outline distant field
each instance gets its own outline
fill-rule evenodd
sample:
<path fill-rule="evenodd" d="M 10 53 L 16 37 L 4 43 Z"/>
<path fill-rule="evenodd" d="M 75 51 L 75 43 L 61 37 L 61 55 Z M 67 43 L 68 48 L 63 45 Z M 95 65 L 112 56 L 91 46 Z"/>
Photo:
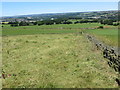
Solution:
<path fill-rule="evenodd" d="M 45 29 L 43 28 L 47 29 L 51 29 L 49 28 L 54 29 L 58 29 L 62 28 L 67 29 L 65 28 L 69 29 L 67 28 L 74 28 L 72 29 L 77 28 L 84 28 L 91 27 L 95 27 L 101 25 L 98 23 L 86 23 L 88 24 L 84 23 L 82 24 L 61 24 L 49 25 L 45 25 L 37 26 L 39 25 L 33 26 L 23 26 L 25 27 L 31 29 L 29 30 L 34 29 L 39 29 L 37 28 L 41 29 Z M 4 25 L 7 27 L 3 27 L 8 30 L 7 26 L 8 27 L 10 26 L 8 25 Z M 20 26 L 17 28 L 19 28 L 23 29 L 24 28 Z M 14 28 L 12 27 L 10 28 L 9 29 Z M 13 27 L 16 28 L 18 27 Z M 15 29 L 13 29 L 13 30 L 14 30 Z"/>
<path fill-rule="evenodd" d="M 95 28 L 101 25 L 101 24 L 95 23 L 91 23 L 93 24 L 73 24 L 67 25 L 63 24 L 55 25 L 48 25 L 36 26 L 38 25 L 34 26 L 26 26 L 12 27 L 9 25 L 4 25 L 2 32 L 3 37 L 5 35 L 29 35 L 34 34 L 49 33 L 70 33 L 82 31 L 79 29 L 84 28 Z M 107 28 L 116 28 L 113 26 L 109 26 L 103 25 L 101 26 L 105 26 Z"/>
<path fill-rule="evenodd" d="M 118 29 L 117 28 L 113 29 L 102 29 L 88 30 L 84 31 L 93 35 L 99 39 L 100 40 L 109 45 L 114 46 L 118 46 L 118 44 L 120 45 L 120 43 L 119 44 L 118 42 L 118 37 L 119 33 L 118 35 Z"/>
<path fill-rule="evenodd" d="M 3 88 L 116 88 L 117 86 L 117 82 L 116 84 L 115 79 L 117 76 L 113 69 L 108 66 L 107 63 L 106 59 L 104 59 L 101 52 L 96 50 L 91 44 L 83 35 L 77 34 L 41 34 L 39 35 L 27 35 L 3 37 L 3 71 L 7 76 L 3 79 Z"/>
<path fill-rule="evenodd" d="M 36 29 L 32 30 L 34 29 L 30 30 L 29 31 L 27 27 L 27 30 L 23 28 L 23 29 L 20 30 L 16 28 L 16 30 L 11 30 L 13 29 L 9 30 L 3 30 L 2 33 L 3 36 L 7 36 L 20 35 L 27 35 L 40 34 L 56 34 L 69 33 L 73 33 L 82 31 L 80 30 L 72 30 L 68 29 L 70 30 L 65 29 L 63 30 L 57 29 L 51 30 L 53 29 L 46 29 L 42 30 L 44 29 L 38 29 L 40 28 Z"/>
<path fill-rule="evenodd" d="M 31 30 L 34 29 L 61 29 L 61 28 L 65 29 L 69 29 L 72 28 L 70 29 L 83 28 L 91 28 L 89 27 L 94 28 L 95 27 L 102 26 L 100 25 L 102 24 L 96 23 L 84 23 L 82 24 L 61 24 L 49 25 L 45 25 L 37 26 L 39 25 L 31 26 L 23 26 L 26 27 L 26 28 Z M 6 26 L 2 29 L 9 30 L 7 29 L 11 30 L 9 29 L 16 30 L 14 29 L 13 28 L 13 27 L 10 28 L 7 28 L 11 26 L 9 25 L 4 25 Z M 103 26 L 105 26 L 111 28 L 115 28 L 115 26 L 112 26 L 108 25 L 110 26 L 106 25 L 102 25 Z M 21 26 L 17 27 L 14 27 L 14 28 L 24 29 L 23 28 L 22 26 Z"/>

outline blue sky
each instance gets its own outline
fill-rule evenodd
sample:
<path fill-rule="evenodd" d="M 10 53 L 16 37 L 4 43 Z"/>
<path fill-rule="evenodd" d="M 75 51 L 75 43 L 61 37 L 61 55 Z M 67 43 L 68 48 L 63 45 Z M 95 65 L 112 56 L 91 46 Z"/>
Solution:
<path fill-rule="evenodd" d="M 100 11 L 113 10 L 117 10 L 118 8 L 118 3 L 116 2 L 2 2 L 2 16 L 9 16 L 22 15 L 35 14 L 50 13 L 56 13 L 71 12 L 78 12 L 93 11 Z"/>

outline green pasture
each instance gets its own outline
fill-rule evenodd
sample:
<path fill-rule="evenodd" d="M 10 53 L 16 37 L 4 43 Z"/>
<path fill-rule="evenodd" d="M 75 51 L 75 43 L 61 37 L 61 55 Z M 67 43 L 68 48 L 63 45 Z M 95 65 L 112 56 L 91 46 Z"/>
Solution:
<path fill-rule="evenodd" d="M 12 27 L 9 25 L 3 25 L 4 27 L 2 29 L 2 34 L 3 36 L 10 35 L 27 35 L 38 34 L 53 33 L 69 33 L 80 32 L 82 28 L 95 28 L 101 25 L 98 23 L 92 23 L 90 24 L 73 24 L 67 25 L 69 24 L 64 25 L 66 24 L 51 25 L 46 25 L 36 26 L 38 25 L 34 26 L 24 26 Z M 114 26 L 110 26 L 102 25 L 105 26 L 107 28 L 117 28 Z"/>
<path fill-rule="evenodd" d="M 63 30 L 57 29 L 51 30 L 53 29 L 43 29 L 45 30 L 41 29 L 36 29 L 32 30 L 34 29 L 30 30 L 25 30 L 24 28 L 20 30 L 16 28 L 16 30 L 11 30 L 13 29 L 9 30 L 3 30 L 2 33 L 3 36 L 18 35 L 27 35 L 40 34 L 55 34 L 68 33 L 73 33 L 81 31 L 79 30 L 69 30 L 71 29 L 67 30 L 68 29 L 64 30 L 66 29 Z M 27 29 L 28 29 L 28 28 L 27 27 Z"/>
<path fill-rule="evenodd" d="M 116 26 L 106 25 L 102 25 L 98 23 L 89 23 L 85 24 L 86 23 L 82 24 L 73 24 L 67 25 L 69 24 L 64 25 L 66 24 L 50 25 L 46 25 L 36 26 L 38 25 L 32 26 L 24 26 L 12 27 L 9 25 L 3 25 L 2 32 L 2 36 L 6 36 L 19 35 L 26 35 L 41 34 L 56 34 L 71 33 L 78 33 L 82 31 L 88 33 L 89 33 L 95 36 L 99 39 L 103 41 L 104 43 L 114 46 L 118 46 L 118 27 Z M 103 29 L 91 29 L 90 31 L 90 28 L 96 28 L 100 26 L 102 26 L 105 28 Z M 89 28 L 89 30 L 81 30 L 84 28 Z"/>
<path fill-rule="evenodd" d="M 120 45 L 120 43 L 118 43 L 118 38 L 119 34 L 118 33 L 118 29 L 117 28 L 113 29 L 98 29 L 90 30 L 86 30 L 84 31 L 93 35 L 99 39 L 100 40 L 107 44 L 112 46 L 116 46 Z"/>
<path fill-rule="evenodd" d="M 3 62 L 2 60 L 3 65 L 2 66 L 3 68 L 2 72 L 6 75 L 4 80 L 2 78 L 3 88 L 118 88 L 117 84 L 115 81 L 116 77 L 117 79 L 117 74 L 113 69 L 108 66 L 107 61 L 108 60 L 104 59 L 102 53 L 95 48 L 83 35 L 77 34 L 72 34 L 68 33 L 70 34 L 49 34 L 29 35 L 20 35 L 5 37 L 3 37 Z"/>
<path fill-rule="evenodd" d="M 24 26 L 14 27 L 14 28 L 19 28 L 20 29 L 26 28 L 31 30 L 31 29 L 35 30 L 33 29 L 73 29 L 86 28 L 94 28 L 102 25 L 98 23 L 84 23 L 82 24 L 61 24 L 49 25 L 45 25 L 37 26 L 39 25 L 29 26 Z M 3 29 L 8 30 L 12 29 L 13 31 L 14 29 L 13 28 L 13 27 L 12 27 L 9 25 L 3 25 L 6 27 L 3 27 Z M 101 26 L 106 26 L 110 28 L 115 28 L 115 26 L 109 26 L 111 25 L 107 26 L 109 25 L 103 25 Z M 9 28 L 8 29 L 8 27 L 9 27 Z"/>
<path fill-rule="evenodd" d="M 80 28 L 94 28 L 102 25 L 96 23 L 92 23 L 94 24 L 84 24 L 58 25 L 26 26 L 12 27 L 8 25 L 3 25 L 2 32 L 2 60 L 2 71 L 5 75 L 5 79 L 2 79 L 2 83 L 3 88 L 117 88 L 118 86 L 115 80 L 118 76 L 116 72 L 111 68 L 109 67 L 107 63 L 107 59 L 103 58 L 102 52 L 101 52 L 94 47 L 85 36 L 86 33 L 90 33 L 89 34 L 93 35 L 100 40 L 103 41 L 108 44 L 113 45 L 117 45 L 117 41 L 116 41 L 118 32 L 117 27 L 113 26 L 103 25 L 105 29 L 94 29 L 84 30 Z M 82 34 L 78 32 L 85 32 L 85 34 Z"/>

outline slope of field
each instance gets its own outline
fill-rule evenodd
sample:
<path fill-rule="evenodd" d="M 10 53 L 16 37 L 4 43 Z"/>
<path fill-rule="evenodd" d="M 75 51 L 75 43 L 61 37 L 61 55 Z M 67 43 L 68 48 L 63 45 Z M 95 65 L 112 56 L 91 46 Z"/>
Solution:
<path fill-rule="evenodd" d="M 21 35 L 15 36 L 3 37 L 3 71 L 5 75 L 6 75 L 4 80 L 3 78 L 3 88 L 33 88 L 116 88 L 117 86 L 115 79 L 117 75 L 113 70 L 112 68 L 108 67 L 106 59 L 104 59 L 101 53 L 95 49 L 92 45 L 83 35 L 79 34 L 40 34 L 38 35 Z"/>
<path fill-rule="evenodd" d="M 119 38 L 118 29 L 117 28 L 109 29 L 105 29 L 107 28 L 103 29 L 98 29 L 90 30 L 86 30 L 84 31 L 94 36 L 105 43 L 105 44 L 118 47 L 120 44 L 120 42 L 118 42 L 118 36 Z"/>

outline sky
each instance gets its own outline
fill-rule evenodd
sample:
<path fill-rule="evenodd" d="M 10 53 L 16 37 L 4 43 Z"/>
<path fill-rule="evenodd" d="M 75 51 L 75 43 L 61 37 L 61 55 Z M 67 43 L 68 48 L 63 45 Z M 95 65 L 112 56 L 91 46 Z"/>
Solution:
<path fill-rule="evenodd" d="M 116 2 L 120 1 L 120 0 L 0 0 L 3 2 Z"/>
<path fill-rule="evenodd" d="M 10 16 L 21 15 L 36 14 L 51 13 L 59 13 L 74 12 L 79 12 L 94 11 L 102 11 L 113 10 L 117 10 L 118 8 L 118 2 L 1 2 L 0 4 L 2 4 L 2 14 L 0 16 Z"/>

